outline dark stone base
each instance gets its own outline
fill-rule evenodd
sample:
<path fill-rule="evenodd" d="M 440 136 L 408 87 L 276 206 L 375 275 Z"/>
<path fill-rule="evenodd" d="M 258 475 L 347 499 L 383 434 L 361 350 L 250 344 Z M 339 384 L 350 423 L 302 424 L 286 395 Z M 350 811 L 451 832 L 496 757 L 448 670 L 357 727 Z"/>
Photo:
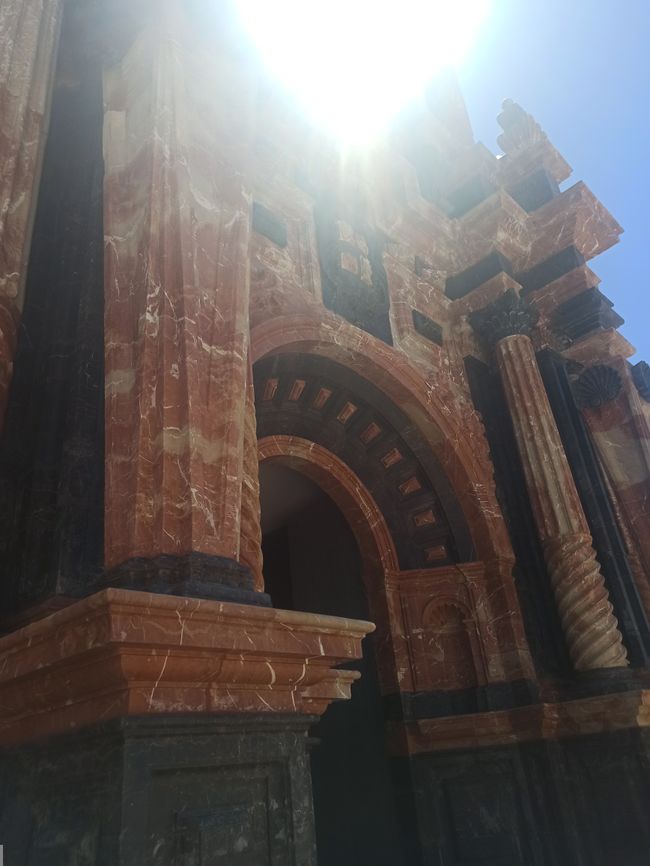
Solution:
<path fill-rule="evenodd" d="M 638 866 L 646 866 L 650 860 L 650 732 L 636 730 L 550 742 L 422 755 L 401 761 L 398 775 L 403 789 L 411 789 L 417 818 L 412 820 L 422 844 L 421 858 L 412 861 L 422 866 L 474 866 L 479 863 L 494 866 Z"/>
<path fill-rule="evenodd" d="M 572 701 L 609 694 L 650 689 L 650 670 L 643 668 L 610 668 L 588 671 L 575 671 L 568 677 L 548 679 L 542 690 L 535 682 L 523 679 L 509 682 L 494 683 L 465 689 L 410 693 L 406 691 L 383 696 L 385 718 L 389 721 L 412 721 L 458 715 L 506 710 L 537 704 L 541 701 L 552 702 Z"/>
<path fill-rule="evenodd" d="M 95 577 L 83 582 L 69 579 L 61 580 L 55 592 L 14 607 L 9 606 L 0 612 L 0 634 L 8 633 L 80 599 L 110 587 L 163 594 L 269 607 L 273 604 L 269 594 L 254 590 L 253 577 L 248 567 L 228 558 L 195 553 L 181 556 L 162 555 L 153 559 L 137 558 L 126 561 L 108 572 L 98 573 Z"/>
<path fill-rule="evenodd" d="M 41 743 L 0 752 L 0 841 L 4 846 L 5 863 L 23 866 L 307 866 L 316 866 L 307 730 L 314 718 L 293 716 L 183 716 L 135 717 Z M 406 865 L 411 866 L 593 866 L 646 866 L 650 849 L 650 730 L 635 730 L 556 741 L 438 753 L 391 759 Z"/>
<path fill-rule="evenodd" d="M 631 691 L 644 690 L 650 688 L 650 670 L 646 668 L 609 668 L 586 671 L 576 671 L 569 677 L 553 679 L 546 687 L 549 694 L 549 699 L 561 701 L 578 700 L 607 694 L 620 693 Z"/>
<path fill-rule="evenodd" d="M 386 695 L 383 699 L 386 719 L 390 721 L 409 721 L 457 715 L 504 710 L 538 703 L 540 698 L 538 686 L 533 681 L 521 679 L 516 681 L 486 684 L 488 685 L 464 689 L 413 693 L 403 692 Z"/>
<path fill-rule="evenodd" d="M 271 599 L 266 593 L 255 591 L 252 574 L 247 566 L 228 558 L 197 553 L 191 553 L 181 556 L 162 555 L 152 559 L 136 558 L 128 560 L 105 574 L 100 582 L 92 588 L 93 592 L 107 586 L 165 594 L 195 597 L 244 604 L 271 606 Z"/>
<path fill-rule="evenodd" d="M 314 718 L 294 716 L 181 716 L 133 717 L 36 745 L 0 752 L 0 843 L 4 844 L 4 863 L 20 866 L 242 866 L 312 866 L 316 865 L 307 730 Z"/>

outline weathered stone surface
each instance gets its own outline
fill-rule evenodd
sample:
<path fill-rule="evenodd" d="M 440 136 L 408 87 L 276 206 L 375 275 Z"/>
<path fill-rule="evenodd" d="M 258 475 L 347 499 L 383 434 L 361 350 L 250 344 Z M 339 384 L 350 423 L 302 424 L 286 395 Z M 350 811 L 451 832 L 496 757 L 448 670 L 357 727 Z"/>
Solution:
<path fill-rule="evenodd" d="M 187 15 L 182 3 L 164 3 L 156 17 L 145 16 L 124 55 L 106 69 L 104 152 L 106 172 L 104 198 L 106 246 L 105 268 L 106 418 L 106 565 L 110 568 L 134 557 L 202 553 L 238 559 L 248 360 L 248 248 L 250 232 L 250 178 L 246 176 L 250 150 L 249 83 L 239 60 L 221 54 L 199 34 L 200 22 Z M 232 103 L 238 104 L 238 123 L 233 124 Z"/>
<path fill-rule="evenodd" d="M 1 668 L 0 673 L 0 744 L 8 744 L 37 739 L 126 715 L 190 712 L 194 713 L 273 712 L 320 714 L 333 699 L 349 697 L 351 684 L 358 675 L 354 671 L 336 670 L 335 665 L 359 657 L 361 640 L 374 627 L 370 623 L 311 614 L 113 589 L 107 589 L 0 639 Z"/>
<path fill-rule="evenodd" d="M 0 138 L 0 427 L 3 419 L 12 372 L 17 329 L 23 302 L 23 292 L 42 151 L 44 143 L 51 82 L 63 5 L 62 0 L 5 0 L 0 9 Z"/>
<path fill-rule="evenodd" d="M 483 750 L 464 748 L 451 752 L 421 754 L 408 762 L 410 784 L 416 792 L 414 823 L 421 837 L 423 862 L 437 864 L 446 860 L 464 866 L 480 861 L 509 863 L 513 866 L 547 866 L 582 862 L 602 866 L 618 863 L 644 866 L 650 836 L 645 818 L 648 795 L 647 761 L 650 738 L 647 731 L 568 738 L 559 742 L 517 745 L 510 743 Z"/>
<path fill-rule="evenodd" d="M 87 49 L 69 5 L 61 27 L 60 51 L 52 87 L 50 119 L 34 223 L 12 382 L 0 440 L 0 610 L 4 624 L 36 606 L 88 591 L 103 569 L 104 481 L 104 357 L 102 188 L 103 184 L 102 140 L 103 115 L 101 59 Z"/>
<path fill-rule="evenodd" d="M 621 513 L 622 524 L 627 535 L 631 561 L 637 563 L 637 582 L 646 600 L 646 610 L 650 615 L 650 534 L 647 529 L 650 518 L 650 416 L 647 405 L 638 392 L 627 363 L 619 357 L 613 362 L 624 386 L 615 399 L 596 407 L 584 407 L 583 414 L 614 495 L 614 500 Z"/>
<path fill-rule="evenodd" d="M 539 371 L 530 339 L 527 335 L 513 335 L 501 339 L 496 346 L 497 361 L 503 381 L 535 517 L 549 569 L 550 577 L 573 664 L 578 669 L 626 666 L 627 657 L 593 548 L 585 517 L 571 474 Z"/>
<path fill-rule="evenodd" d="M 566 454 L 589 526 L 597 556 L 618 621 L 631 666 L 642 667 L 647 664 L 650 651 L 650 623 L 647 612 L 647 580 L 641 573 L 628 528 L 586 423 L 576 403 L 571 384 L 571 364 L 556 353 L 547 350 L 537 354 L 537 360 Z"/>
<path fill-rule="evenodd" d="M 209 866 L 283 866 L 290 863 L 312 866 L 316 864 L 307 732 L 314 717 L 283 713 L 200 715 L 184 714 L 135 716 L 57 737 L 30 747 L 0 751 L 0 825 L 5 857 L 25 866 L 66 866 L 74 862 L 91 866 L 154 866 Z"/>
<path fill-rule="evenodd" d="M 371 709 L 376 732 L 387 714 L 408 852 L 405 862 L 600 863 L 641 862 L 645 830 L 628 816 L 648 801 L 644 751 L 648 672 L 627 668 L 617 616 L 635 667 L 644 664 L 642 647 L 629 644 L 634 583 L 649 613 L 647 406 L 624 359 L 632 354 L 587 262 L 619 239 L 619 226 L 583 183 L 559 191 L 571 170 L 532 116 L 512 103 L 504 105 L 501 159 L 473 140 L 458 88 L 447 81 L 361 159 L 345 159 L 304 121 L 251 60 L 224 5 L 166 0 L 156 4 L 116 2 L 101 5 L 68 2 L 66 16 L 104 77 L 94 105 L 105 108 L 103 203 L 92 185 L 105 230 L 106 483 L 103 498 L 93 471 L 104 456 L 80 397 L 102 380 L 82 359 L 102 313 L 87 235 L 92 223 L 83 207 L 53 212 L 52 286 L 42 278 L 28 302 L 46 324 L 53 304 L 52 335 L 22 344 L 19 403 L 47 424 L 2 455 L 26 509 L 7 507 L 10 545 L 32 557 L 29 572 L 17 556 L 5 567 L 13 599 L 43 578 L 37 609 L 18 603 L 9 627 L 43 617 L 0 640 L 0 690 L 5 742 L 24 744 L 3 756 L 0 811 L 17 855 L 33 866 L 85 859 L 89 863 L 313 863 L 304 739 L 308 716 L 348 693 L 353 673 L 335 666 L 358 655 L 366 624 L 269 609 L 261 560 L 258 460 L 279 462 L 313 479 L 341 510 L 359 549 L 383 696 Z M 534 358 L 544 346 L 589 369 L 608 366 L 621 384 L 582 410 L 595 444 L 599 507 L 588 519 L 615 518 L 621 529 L 605 589 L 581 503 L 587 483 L 580 460 L 567 463 Z M 65 527 L 78 527 L 105 504 L 104 574 L 99 577 Z M 18 307 L 0 303 L 1 359 L 9 365 Z M 589 809 L 617 809 L 626 832 L 592 843 L 607 822 L 584 819 Z M 600 776 L 584 742 L 592 733 L 614 757 Z M 71 605 L 63 572 L 75 575 L 77 596 L 98 585 L 114 587 Z M 491 335 L 503 373 L 507 402 L 484 363 L 492 361 Z M 0 15 L 59 8 L 11 0 Z M 74 740 L 52 739 L 34 752 L 29 741 L 74 728 Z M 66 114 L 55 99 L 51 133 L 66 127 Z M 62 336 L 71 374 L 57 378 Z M 69 473 L 57 453 L 76 455 Z M 39 254 L 30 265 L 42 271 L 49 255 Z M 74 81 L 65 73 L 59 80 L 69 96 Z M 52 469 L 41 486 L 40 463 Z M 36 75 L 44 93 L 50 73 Z M 55 533 L 41 531 L 60 515 Z"/>

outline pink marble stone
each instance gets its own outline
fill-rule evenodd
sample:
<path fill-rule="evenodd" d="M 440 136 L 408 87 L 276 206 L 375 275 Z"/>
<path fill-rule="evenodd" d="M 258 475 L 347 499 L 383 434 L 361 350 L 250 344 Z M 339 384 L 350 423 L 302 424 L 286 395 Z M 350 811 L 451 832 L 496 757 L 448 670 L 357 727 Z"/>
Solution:
<path fill-rule="evenodd" d="M 239 60 L 213 49 L 180 3 L 166 2 L 155 17 L 148 17 L 122 57 L 105 71 L 105 205 L 106 477 L 105 560 L 110 568 L 130 558 L 194 552 L 239 557 L 248 357 L 248 249 L 250 232 L 248 170 L 250 136 L 246 108 L 250 84 Z"/>
<path fill-rule="evenodd" d="M 17 328 L 22 306 L 27 263 L 49 104 L 49 99 L 62 10 L 62 0 L 4 0 L 0 5 L 0 159 L 0 428 L 2 423 L 12 371 Z"/>

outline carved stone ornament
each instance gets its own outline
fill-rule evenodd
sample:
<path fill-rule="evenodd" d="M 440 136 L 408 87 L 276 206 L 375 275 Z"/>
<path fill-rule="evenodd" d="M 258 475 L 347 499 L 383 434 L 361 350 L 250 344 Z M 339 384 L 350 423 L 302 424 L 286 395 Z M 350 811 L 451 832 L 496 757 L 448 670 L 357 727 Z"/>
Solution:
<path fill-rule="evenodd" d="M 650 366 L 646 361 L 641 361 L 632 367 L 632 374 L 633 380 L 639 394 L 645 402 L 650 402 Z"/>
<path fill-rule="evenodd" d="M 540 316 L 538 310 L 518 295 L 516 291 L 511 288 L 490 305 L 469 315 L 468 319 L 471 325 L 478 335 L 489 344 L 493 346 L 506 337 L 519 334 L 530 335 Z"/>
<path fill-rule="evenodd" d="M 506 99 L 502 104 L 502 111 L 497 118 L 499 124 L 504 131 L 498 138 L 498 143 L 502 150 L 507 153 L 535 142 L 542 141 L 548 138 L 540 126 L 519 104 L 510 99 Z"/>
<path fill-rule="evenodd" d="M 583 408 L 597 408 L 617 398 L 622 388 L 622 379 L 618 372 L 614 369 L 605 365 L 596 365 L 584 371 L 575 382 L 574 391 L 577 402 Z"/>

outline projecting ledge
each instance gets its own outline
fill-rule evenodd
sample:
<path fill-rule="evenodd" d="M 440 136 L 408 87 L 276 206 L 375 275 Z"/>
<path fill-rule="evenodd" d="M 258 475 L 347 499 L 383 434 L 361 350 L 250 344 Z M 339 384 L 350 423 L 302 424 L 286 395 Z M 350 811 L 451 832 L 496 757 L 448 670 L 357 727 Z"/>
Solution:
<path fill-rule="evenodd" d="M 632 729 L 650 727 L 650 689 L 630 691 L 555 703 L 545 703 L 506 710 L 418 720 L 410 723 L 393 723 L 389 732 L 390 749 L 395 754 L 420 754 L 450 750 L 500 746 L 539 741 L 565 739 Z"/>
<path fill-rule="evenodd" d="M 107 589 L 0 639 L 0 746 L 28 741 L 127 715 L 178 713 L 262 713 L 321 714 L 332 700 L 348 698 L 358 672 L 336 669 L 336 665 L 361 657 L 361 641 L 375 626 L 368 622 L 304 613 L 115 589 Z"/>

